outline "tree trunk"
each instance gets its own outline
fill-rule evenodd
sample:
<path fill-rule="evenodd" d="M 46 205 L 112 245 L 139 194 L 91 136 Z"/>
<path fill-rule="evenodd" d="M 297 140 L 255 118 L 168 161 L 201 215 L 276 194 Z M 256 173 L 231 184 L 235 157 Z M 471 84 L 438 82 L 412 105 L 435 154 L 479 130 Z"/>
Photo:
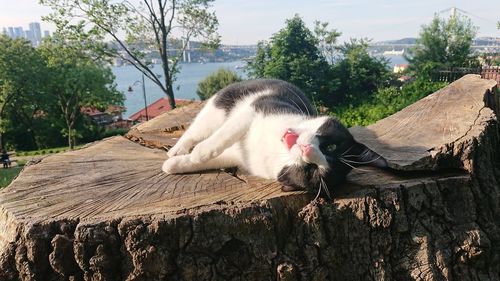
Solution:
<path fill-rule="evenodd" d="M 176 104 L 173 90 L 173 86 L 171 82 L 167 84 L 167 93 L 166 93 L 168 98 L 170 107 L 171 109 L 175 109 L 176 108 Z"/>
<path fill-rule="evenodd" d="M 372 169 L 355 170 L 348 175 L 347 181 L 336 189 L 334 199 L 313 201 L 307 192 L 281 192 L 279 183 L 228 171 L 212 171 L 199 174 L 165 175 L 159 170 L 167 155 L 161 148 L 170 148 L 202 106 L 197 103 L 177 109 L 133 128 L 126 138 L 114 137 L 81 149 L 47 157 L 26 167 L 20 176 L 8 187 L 0 191 L 0 280 L 394 280 L 500 280 L 500 127 L 494 111 L 498 114 L 498 95 L 493 95 L 494 83 L 470 74 L 442 90 L 371 126 L 351 129 L 355 137 L 388 159 L 392 169 L 387 171 Z"/>
<path fill-rule="evenodd" d="M 72 127 L 70 126 L 68 126 L 68 146 L 70 150 L 73 150 L 74 148 L 74 144 L 73 140 L 74 140 L 72 133 Z"/>

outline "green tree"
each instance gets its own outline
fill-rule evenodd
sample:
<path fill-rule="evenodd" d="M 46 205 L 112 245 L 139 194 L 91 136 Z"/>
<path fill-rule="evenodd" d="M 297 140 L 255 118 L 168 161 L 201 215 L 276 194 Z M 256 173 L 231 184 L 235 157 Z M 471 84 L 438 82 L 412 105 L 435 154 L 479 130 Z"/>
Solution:
<path fill-rule="evenodd" d="M 206 77 L 206 78 L 199 82 L 196 93 L 200 98 L 202 100 L 206 100 L 212 96 L 220 90 L 229 85 L 236 82 L 242 81 L 241 77 L 232 71 L 221 68 L 216 72 Z"/>
<path fill-rule="evenodd" d="M 318 47 L 327 61 L 330 65 L 334 64 L 338 52 L 337 41 L 338 37 L 343 34 L 335 29 L 328 29 L 329 22 L 325 22 L 315 21 L 314 33 L 318 41 Z"/>
<path fill-rule="evenodd" d="M 405 57 L 410 62 L 410 68 L 418 73 L 418 75 L 429 76 L 437 69 L 445 67 L 462 67 L 473 66 L 476 60 L 471 51 L 472 41 L 476 34 L 477 29 L 468 18 L 460 17 L 453 17 L 447 20 L 441 19 L 436 15 L 431 23 L 422 27 L 420 34 L 415 47 L 413 47 Z"/>
<path fill-rule="evenodd" d="M 266 63 L 269 59 L 270 47 L 268 43 L 264 41 L 258 42 L 255 57 L 247 61 L 247 66 L 245 69 L 249 76 L 255 78 L 262 78 L 266 77 L 265 68 Z"/>
<path fill-rule="evenodd" d="M 256 78 L 275 78 L 285 80 L 294 84 L 303 90 L 310 99 L 317 103 L 319 102 L 327 95 L 330 83 L 329 80 L 329 65 L 321 53 L 317 46 L 319 42 L 312 32 L 307 28 L 300 17 L 297 15 L 291 19 L 287 20 L 285 28 L 274 34 L 268 43 L 261 42 L 258 48 L 256 57 L 248 63 L 248 68 L 250 76 Z"/>
<path fill-rule="evenodd" d="M 44 62 L 37 50 L 32 47 L 29 41 L 22 39 L 11 39 L 0 34 L 0 134 L 3 135 L 8 131 L 13 134 L 9 136 L 11 140 L 15 139 L 19 140 L 19 144 L 27 148 L 36 149 L 39 145 L 36 138 L 36 134 L 37 128 L 41 125 L 37 117 L 37 113 L 45 108 L 42 106 L 48 102 L 44 97 L 46 86 L 47 74 L 44 68 Z M 0 143 L 0 147 L 6 144 Z M 2 137 L 0 141 L 5 141 Z"/>
<path fill-rule="evenodd" d="M 167 0 L 151 1 L 147 0 L 135 1 L 87 0 L 39 0 L 41 4 L 48 6 L 54 11 L 46 19 L 56 24 L 58 33 L 66 39 L 75 41 L 85 45 L 87 49 L 101 57 L 118 57 L 128 62 L 134 66 L 159 87 L 168 96 L 171 107 L 175 108 L 173 85 L 176 75 L 179 70 L 178 62 L 190 40 L 199 40 L 212 47 L 217 46 L 219 42 L 219 37 L 216 32 L 218 21 L 214 12 L 209 10 L 214 0 Z M 148 55 L 152 50 L 156 50 L 160 55 L 163 73 L 162 77 L 156 74 L 149 68 L 150 62 Z M 103 43 L 104 38 L 111 38 L 117 47 Z M 171 49 L 180 49 L 176 52 L 168 51 Z"/>
<path fill-rule="evenodd" d="M 388 60 L 382 57 L 371 56 L 368 51 L 369 45 L 369 41 L 365 39 L 358 40 L 352 39 L 338 48 L 340 54 L 337 62 L 332 67 L 332 74 L 334 86 L 333 90 L 333 94 L 328 96 L 327 104 L 334 105 L 341 103 L 357 103 L 365 100 L 375 93 L 379 87 L 387 86 L 388 82 L 391 80 L 392 76 L 388 68 Z"/>
<path fill-rule="evenodd" d="M 124 95 L 115 89 L 114 76 L 110 68 L 96 62 L 83 54 L 76 49 L 49 42 L 45 42 L 45 44 L 40 48 L 47 64 L 48 72 L 51 78 L 47 83 L 49 96 L 54 101 L 53 106 L 50 112 L 54 113 L 59 113 L 64 124 L 63 134 L 67 137 L 68 145 L 72 150 L 75 144 L 75 139 L 80 136 L 78 131 L 75 128 L 80 117 L 82 107 L 91 107 L 103 110 L 110 105 L 123 105 Z"/>

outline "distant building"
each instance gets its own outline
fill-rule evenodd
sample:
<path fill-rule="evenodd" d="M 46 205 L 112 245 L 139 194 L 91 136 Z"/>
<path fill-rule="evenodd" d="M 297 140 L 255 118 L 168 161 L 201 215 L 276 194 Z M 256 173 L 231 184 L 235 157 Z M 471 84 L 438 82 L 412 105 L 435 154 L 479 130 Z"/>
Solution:
<path fill-rule="evenodd" d="M 107 126 L 117 122 L 122 121 L 122 112 L 124 111 L 124 107 L 116 106 L 111 105 L 103 112 L 95 108 L 91 107 L 81 107 L 80 112 L 89 117 L 100 126 Z"/>
<path fill-rule="evenodd" d="M 47 30 L 45 30 L 44 33 L 44 38 L 50 37 L 50 32 Z"/>
<path fill-rule="evenodd" d="M 147 107 L 148 116 L 150 120 L 162 114 L 171 110 L 169 102 L 167 97 L 163 97 L 154 102 Z M 136 123 L 146 122 L 146 109 L 141 109 L 141 110 L 131 115 L 129 119 Z M 198 101 L 182 99 L 176 99 L 176 105 L 179 106 L 187 105 Z"/>
<path fill-rule="evenodd" d="M 407 64 L 398 64 L 393 67 L 393 72 L 396 73 L 401 73 L 408 69 L 409 65 Z"/>
<path fill-rule="evenodd" d="M 40 25 L 38 22 L 31 22 L 33 23 L 29 23 L 29 30 L 31 33 L 33 37 L 33 46 L 40 46 L 42 37 Z"/>
<path fill-rule="evenodd" d="M 11 27 L 3 28 L 3 33 L 9 37 L 13 39 L 22 38 L 29 40 L 32 44 L 32 46 L 37 47 L 41 45 L 42 39 L 42 35 L 40 23 L 36 22 L 31 22 L 33 23 L 29 23 L 29 30 L 23 30 L 23 27 Z M 50 36 L 49 31 L 44 31 L 44 37 Z"/>
<path fill-rule="evenodd" d="M 25 35 L 24 31 L 22 27 L 15 27 L 14 30 L 14 35 L 13 39 L 20 38 L 24 38 L 25 36 Z"/>
<path fill-rule="evenodd" d="M 25 33 L 25 38 L 29 41 L 31 42 L 32 46 L 35 46 L 36 42 L 36 41 L 31 30 L 26 30 Z"/>
<path fill-rule="evenodd" d="M 82 113 L 90 117 L 93 121 L 102 126 L 110 124 L 113 122 L 112 116 L 106 113 L 94 108 L 88 107 L 84 107 L 80 109 Z"/>
<path fill-rule="evenodd" d="M 10 38 L 14 38 L 15 34 L 14 33 L 14 28 L 12 27 L 8 27 L 8 35 Z"/>

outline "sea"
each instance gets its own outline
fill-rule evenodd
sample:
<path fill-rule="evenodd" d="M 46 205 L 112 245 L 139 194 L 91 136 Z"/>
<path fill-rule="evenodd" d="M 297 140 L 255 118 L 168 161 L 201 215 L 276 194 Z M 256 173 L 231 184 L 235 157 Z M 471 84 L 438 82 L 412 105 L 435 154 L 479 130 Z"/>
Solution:
<path fill-rule="evenodd" d="M 248 77 L 243 68 L 245 65 L 245 61 L 233 61 L 231 62 L 197 63 L 184 63 L 180 65 L 181 67 L 174 84 L 174 93 L 176 98 L 181 99 L 190 99 L 200 100 L 196 93 L 197 86 L 199 82 L 212 73 L 222 68 L 234 71 L 243 78 Z M 118 90 L 124 93 L 126 110 L 122 116 L 127 118 L 136 112 L 144 108 L 144 100 L 142 92 L 142 73 L 130 65 L 112 67 Z M 165 96 L 159 87 L 151 81 L 145 78 L 146 103 L 150 104 Z M 395 56 L 386 56 L 390 61 L 391 70 L 394 65 L 407 63 L 403 56 L 393 55 Z M 161 65 L 154 65 L 152 69 L 154 73 L 162 74 Z M 131 86 L 132 91 L 128 91 Z"/>

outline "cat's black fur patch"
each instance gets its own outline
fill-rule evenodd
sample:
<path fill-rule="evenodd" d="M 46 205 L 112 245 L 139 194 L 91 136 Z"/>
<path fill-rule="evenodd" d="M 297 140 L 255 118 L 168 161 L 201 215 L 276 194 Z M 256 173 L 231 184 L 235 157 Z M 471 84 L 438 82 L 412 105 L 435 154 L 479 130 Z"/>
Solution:
<path fill-rule="evenodd" d="M 349 131 L 336 119 L 330 117 L 318 128 L 316 134 L 319 139 L 320 143 L 325 142 L 333 143 L 334 144 L 339 145 L 343 143 L 348 142 L 353 140 L 353 138 Z"/>
<path fill-rule="evenodd" d="M 316 111 L 302 91 L 295 86 L 287 82 L 279 80 L 269 80 L 261 79 L 255 80 L 245 81 L 233 84 L 225 88 L 218 92 L 215 98 L 214 103 L 217 108 L 225 109 L 226 113 L 230 112 L 238 101 L 249 95 L 257 94 L 266 91 L 271 91 L 271 94 L 257 98 L 252 105 L 257 112 L 261 112 L 266 115 L 271 114 L 281 113 L 302 114 L 312 116 L 316 116 Z"/>
<path fill-rule="evenodd" d="M 283 190 L 286 191 L 307 189 L 315 194 L 320 187 L 322 179 L 327 188 L 330 189 L 343 181 L 352 168 L 364 164 L 383 168 L 387 168 L 387 163 L 384 159 L 364 145 L 356 142 L 350 133 L 340 122 L 333 118 L 329 118 L 317 129 L 316 136 L 319 141 L 319 147 L 328 162 L 329 169 L 319 169 L 316 165 L 312 164 L 285 166 L 280 172 L 277 180 L 284 185 Z M 331 145 L 335 145 L 335 150 L 331 151 L 325 148 Z"/>
<path fill-rule="evenodd" d="M 320 187 L 321 189 L 322 179 L 328 190 L 344 181 L 346 176 L 352 168 L 347 166 L 338 160 L 339 159 L 329 158 L 330 170 L 325 170 L 319 169 L 315 164 L 307 164 L 303 166 L 295 165 L 285 166 L 280 172 L 277 179 L 285 187 L 281 188 L 285 191 L 300 190 L 307 190 L 314 194 Z"/>

